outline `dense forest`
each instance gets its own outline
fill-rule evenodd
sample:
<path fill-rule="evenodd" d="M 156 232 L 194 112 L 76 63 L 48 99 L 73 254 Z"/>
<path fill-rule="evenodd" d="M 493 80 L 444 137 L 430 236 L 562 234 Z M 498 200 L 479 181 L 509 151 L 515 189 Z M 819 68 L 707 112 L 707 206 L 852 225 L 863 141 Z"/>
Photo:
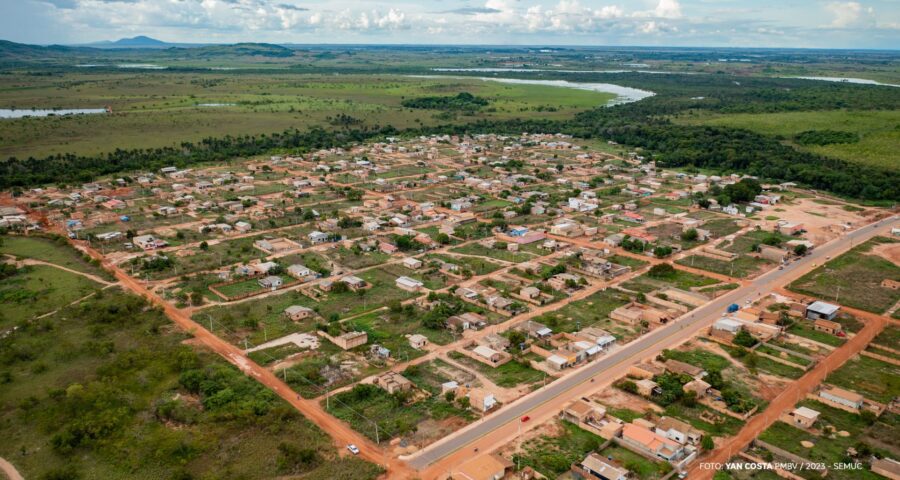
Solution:
<path fill-rule="evenodd" d="M 698 126 L 676 124 L 671 119 L 701 111 L 748 113 L 855 108 L 860 110 L 900 108 L 900 90 L 895 88 L 772 78 L 738 77 L 723 75 L 655 75 L 634 73 L 614 74 L 558 74 L 550 75 L 574 81 L 604 81 L 653 90 L 657 95 L 638 102 L 585 111 L 568 120 L 554 121 L 537 118 L 450 124 L 399 131 L 391 126 L 328 131 L 318 128 L 306 132 L 292 131 L 269 135 L 209 138 L 197 143 L 183 143 L 177 147 L 151 149 L 117 150 L 108 154 L 92 156 L 56 155 L 45 158 L 10 159 L 0 162 L 0 188 L 27 187 L 50 183 L 71 183 L 88 181 L 102 175 L 139 170 L 154 170 L 167 165 L 183 166 L 279 151 L 302 152 L 351 144 L 393 135 L 416 135 L 436 133 L 478 133 L 563 132 L 582 138 L 601 138 L 643 149 L 663 166 L 678 167 L 692 166 L 726 173 L 743 172 L 773 181 L 790 181 L 843 196 L 870 201 L 900 201 L 900 170 L 853 164 L 846 161 L 796 150 L 777 138 L 735 128 Z M 432 103 L 437 100 L 415 99 Z"/>
<path fill-rule="evenodd" d="M 467 92 L 461 92 L 454 96 L 430 96 L 404 100 L 400 103 L 407 108 L 459 111 L 476 110 L 489 104 L 488 100 L 471 94 Z"/>

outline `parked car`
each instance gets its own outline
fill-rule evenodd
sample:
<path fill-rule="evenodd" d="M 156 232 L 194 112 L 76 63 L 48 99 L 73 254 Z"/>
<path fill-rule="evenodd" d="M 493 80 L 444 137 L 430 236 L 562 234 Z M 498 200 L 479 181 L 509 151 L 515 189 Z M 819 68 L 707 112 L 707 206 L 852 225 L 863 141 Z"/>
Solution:
<path fill-rule="evenodd" d="M 352 444 L 348 444 L 346 448 L 354 455 L 358 455 L 360 452 L 359 448 L 356 445 Z"/>

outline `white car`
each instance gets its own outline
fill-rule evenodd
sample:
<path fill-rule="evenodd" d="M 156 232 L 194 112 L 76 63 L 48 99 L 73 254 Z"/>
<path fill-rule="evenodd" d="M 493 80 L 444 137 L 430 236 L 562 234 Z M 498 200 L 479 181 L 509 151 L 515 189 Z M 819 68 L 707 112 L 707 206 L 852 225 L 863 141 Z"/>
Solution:
<path fill-rule="evenodd" d="M 357 456 L 360 452 L 359 448 L 356 445 L 352 444 L 348 444 L 346 448 L 353 454 Z"/>

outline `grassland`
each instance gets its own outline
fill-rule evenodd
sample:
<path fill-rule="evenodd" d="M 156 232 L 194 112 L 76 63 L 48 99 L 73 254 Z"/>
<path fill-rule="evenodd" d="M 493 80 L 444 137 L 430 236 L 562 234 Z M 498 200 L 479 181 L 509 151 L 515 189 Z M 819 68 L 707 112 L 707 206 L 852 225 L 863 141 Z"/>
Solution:
<path fill-rule="evenodd" d="M 37 157 L 60 153 L 92 154 L 105 152 L 112 148 L 160 147 L 209 137 L 270 133 L 296 128 L 341 126 L 337 118 L 343 115 L 353 117 L 355 126 L 392 125 L 399 128 L 477 119 L 500 119 L 534 115 L 539 110 L 544 118 L 569 118 L 575 112 L 604 104 L 614 96 L 608 94 L 548 86 L 503 84 L 475 79 L 441 78 L 422 79 L 395 75 L 352 75 L 336 76 L 277 73 L 269 75 L 250 74 L 147 72 L 100 73 L 75 72 L 52 76 L 5 75 L 0 81 L 0 108 L 112 108 L 111 114 L 5 120 L 0 123 L 0 156 Z M 487 98 L 491 104 L 472 115 L 449 118 L 435 111 L 404 108 L 400 103 L 407 98 L 434 95 L 452 95 L 464 91 Z M 202 106 L 209 104 L 226 104 L 222 106 Z"/>
<path fill-rule="evenodd" d="M 380 469 L 357 459 L 339 459 L 326 435 L 260 385 L 214 355 L 199 353 L 181 343 L 186 337 L 170 331 L 168 320 L 157 310 L 149 309 L 142 299 L 114 290 L 108 290 L 80 304 L 62 309 L 58 314 L 26 325 L 0 341 L 0 422 L 3 426 L 4 441 L 0 443 L 0 455 L 15 464 L 26 478 L 96 478 L 119 479 L 208 478 L 211 471 L 218 478 L 269 478 L 303 473 L 305 478 L 357 478 L 375 478 Z M 292 449 L 308 449 L 309 456 L 302 462 L 283 453 Z"/>
<path fill-rule="evenodd" d="M 0 236 L 0 255 L 11 255 L 19 259 L 31 259 L 50 263 L 81 272 L 97 275 L 105 278 L 109 278 L 108 274 L 98 266 L 90 262 L 79 252 L 68 246 L 63 238 L 57 239 L 34 236 L 5 236 Z"/>
<path fill-rule="evenodd" d="M 35 265 L 22 268 L 13 276 L 0 280 L 0 302 L 4 306 L 0 314 L 0 328 L 52 312 L 93 292 L 99 287 L 97 283 L 82 276 L 49 266 Z"/>
<path fill-rule="evenodd" d="M 827 377 L 826 382 L 855 391 L 877 402 L 888 403 L 900 394 L 900 367 L 880 360 L 860 355 L 852 359 L 839 369 Z"/>
<path fill-rule="evenodd" d="M 831 110 L 833 111 L 815 111 L 751 114 L 706 115 L 698 117 L 686 117 L 680 120 L 685 123 L 743 128 L 767 135 L 784 136 L 786 141 L 798 149 L 855 162 L 897 169 L 900 167 L 897 162 L 896 149 L 900 141 L 900 112 L 886 110 L 874 111 Z M 795 134 L 809 130 L 832 130 L 852 132 L 859 135 L 860 141 L 856 143 L 821 145 L 798 145 L 791 140 Z"/>
<path fill-rule="evenodd" d="M 834 300 L 845 305 L 877 313 L 882 313 L 900 300 L 900 292 L 880 285 L 886 279 L 900 281 L 900 266 L 896 265 L 884 257 L 874 254 L 871 250 L 877 246 L 887 243 L 895 243 L 895 240 L 883 237 L 876 237 L 819 267 L 792 283 L 789 288 L 795 291 L 827 300 Z"/>

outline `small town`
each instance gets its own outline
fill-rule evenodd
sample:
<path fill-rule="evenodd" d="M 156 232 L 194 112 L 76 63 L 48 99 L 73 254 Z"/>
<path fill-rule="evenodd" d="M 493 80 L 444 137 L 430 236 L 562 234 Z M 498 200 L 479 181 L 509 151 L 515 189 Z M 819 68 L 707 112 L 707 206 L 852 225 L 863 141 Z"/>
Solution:
<path fill-rule="evenodd" d="M 859 204 L 791 183 L 767 183 L 745 174 L 715 175 L 697 168 L 661 168 L 640 149 L 560 134 L 430 135 L 292 154 L 270 155 L 128 173 L 77 185 L 18 189 L 0 196 L 3 260 L 15 268 L 57 268 L 59 274 L 124 290 L 143 298 L 191 337 L 182 342 L 214 352 L 294 408 L 342 447 L 341 455 L 359 457 L 385 468 L 390 478 L 478 480 L 539 479 L 666 480 L 672 478 L 713 478 L 704 465 L 729 462 L 776 465 L 772 470 L 730 470 L 728 479 L 900 478 L 900 223 L 892 209 Z M 83 274 L 70 265 L 21 253 L 37 248 L 76 249 L 90 270 Z M 778 465 L 808 465 L 801 473 Z"/>

